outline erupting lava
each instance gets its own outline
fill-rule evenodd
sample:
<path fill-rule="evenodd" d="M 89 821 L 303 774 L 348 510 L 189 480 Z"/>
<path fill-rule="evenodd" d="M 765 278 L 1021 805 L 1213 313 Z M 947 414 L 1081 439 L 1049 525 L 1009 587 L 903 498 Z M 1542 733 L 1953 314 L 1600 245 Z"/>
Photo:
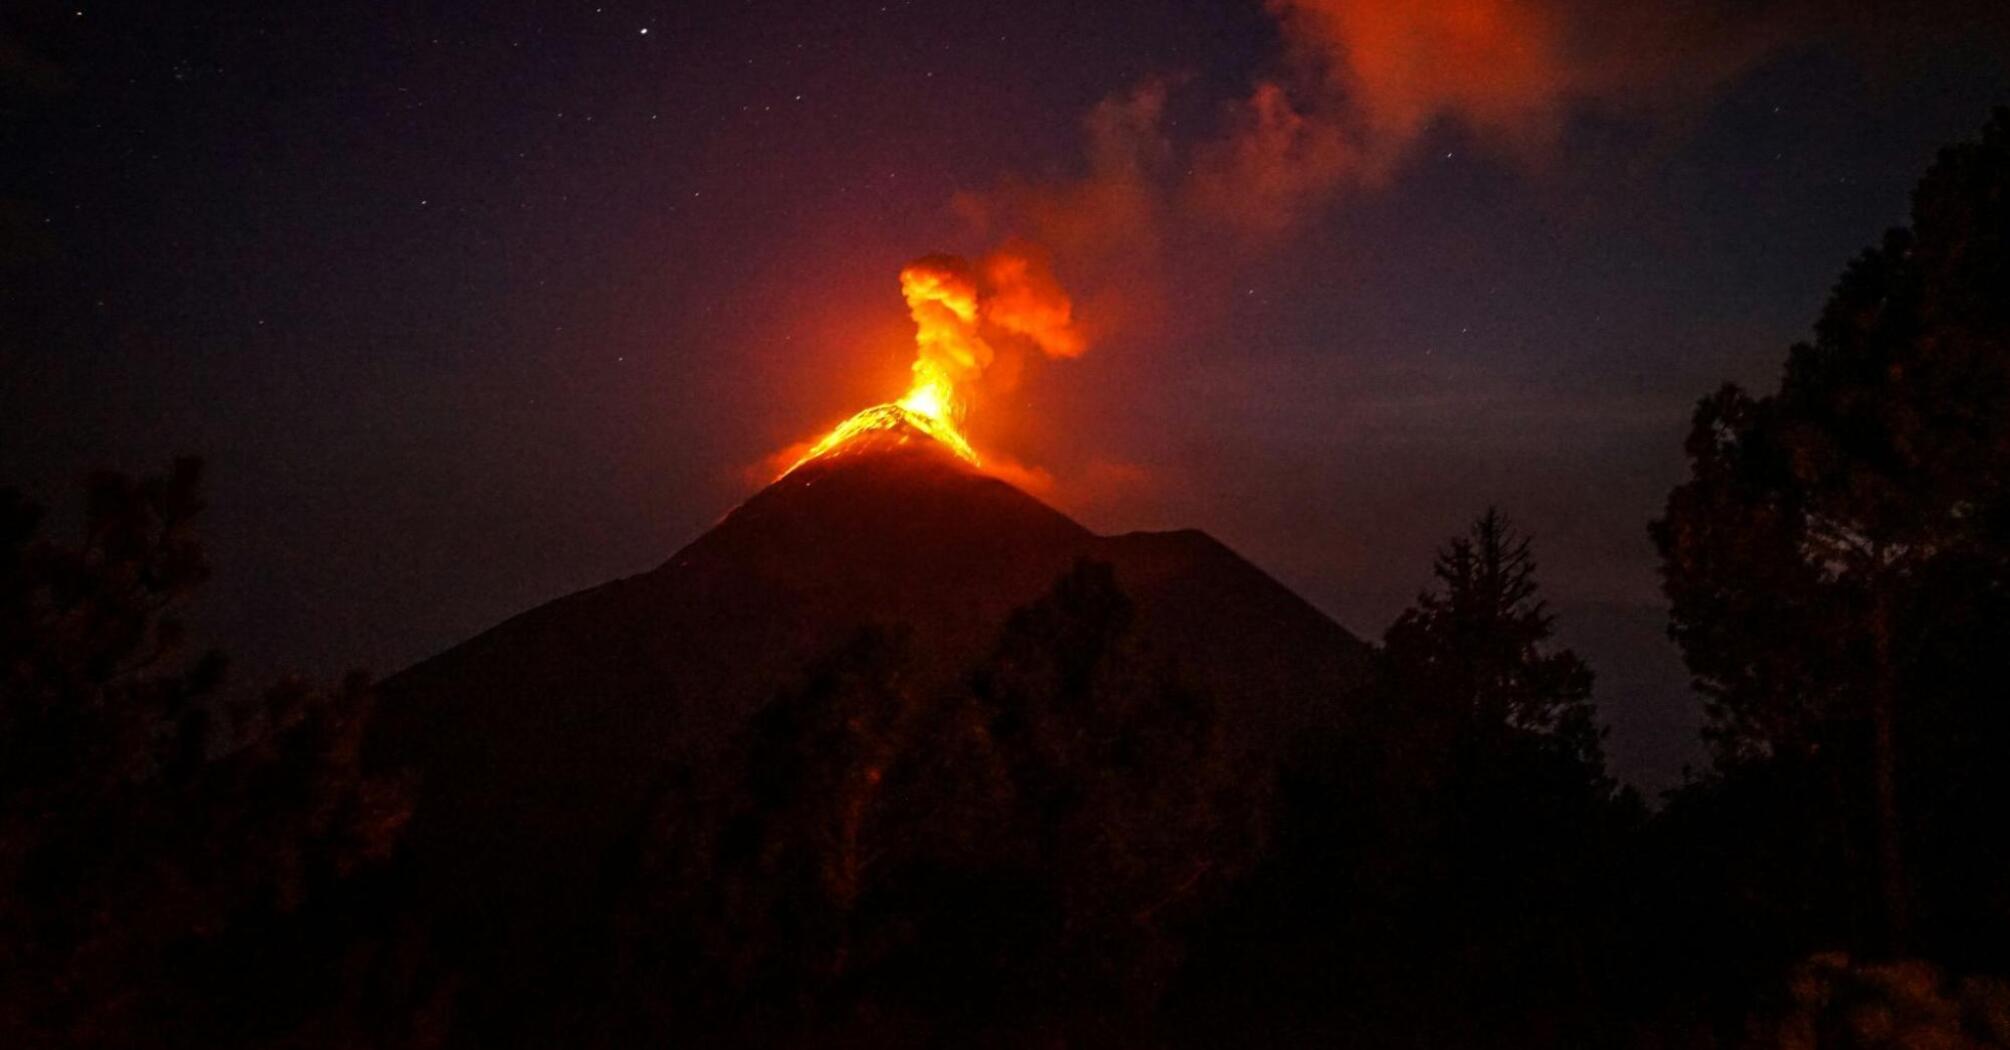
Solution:
<path fill-rule="evenodd" d="M 860 435 L 877 431 L 896 432 L 907 426 L 941 442 L 958 456 L 974 465 L 981 465 L 979 458 L 947 414 L 934 414 L 908 407 L 907 398 L 899 402 L 881 404 L 858 412 L 827 434 L 785 471 L 785 475 L 805 463 L 823 456 Z"/>
<path fill-rule="evenodd" d="M 917 352 L 910 389 L 900 399 L 861 410 L 825 435 L 783 472 L 784 476 L 866 434 L 913 431 L 937 440 L 962 459 L 979 466 L 980 459 L 960 429 L 979 382 L 998 357 L 998 346 L 1028 341 L 1050 356 L 1073 357 L 1086 347 L 1073 325 L 1071 303 L 1038 259 L 1029 252 L 1007 248 L 984 257 L 975 271 L 959 257 L 930 255 L 906 266 L 899 275 L 903 294 L 916 327 Z"/>

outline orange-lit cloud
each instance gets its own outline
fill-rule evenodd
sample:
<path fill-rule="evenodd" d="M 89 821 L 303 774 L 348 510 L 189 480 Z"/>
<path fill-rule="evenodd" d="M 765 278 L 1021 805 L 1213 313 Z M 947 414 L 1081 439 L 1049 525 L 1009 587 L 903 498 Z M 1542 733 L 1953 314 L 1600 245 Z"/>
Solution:
<path fill-rule="evenodd" d="M 914 326 L 915 354 L 908 391 L 896 400 L 867 407 L 843 421 L 817 441 L 797 444 L 769 458 L 782 475 L 812 460 L 850 448 L 855 440 L 890 431 L 920 431 L 974 464 L 982 461 L 964 433 L 963 423 L 973 404 L 985 395 L 1005 392 L 1016 385 L 1026 351 L 1035 350 L 1049 357 L 1074 357 L 1086 350 L 1087 341 L 1073 322 L 1071 301 L 1050 272 L 1043 253 L 1023 243 L 1010 243 L 980 258 L 975 267 L 958 256 L 939 254 L 921 257 L 900 270 L 900 286 Z"/>
<path fill-rule="evenodd" d="M 1284 22 L 1288 37 L 1315 61 L 1375 164 L 1388 164 L 1437 120 L 1451 116 L 1482 132 L 1508 136 L 1550 136 L 1575 85 L 1563 42 L 1569 15 L 1561 5 L 1513 0 L 1436 0 L 1432 2 L 1351 2 L 1347 0 L 1273 0 L 1272 8 Z"/>
<path fill-rule="evenodd" d="M 1071 301 L 1053 276 L 1043 256 L 1026 245 L 1007 245 L 980 260 L 979 267 L 987 293 L 984 301 L 983 320 L 1010 333 L 1025 337 L 1050 357 L 1076 357 L 1087 348 L 1085 338 L 1073 322 Z"/>
<path fill-rule="evenodd" d="M 1103 101 L 1084 118 L 1085 160 L 1080 177 L 1042 183 L 1010 179 L 989 193 L 960 196 L 957 210 L 986 232 L 1026 237 L 1048 248 L 1071 277 L 1078 269 L 1098 284 L 1120 271 L 1150 270 L 1166 245 L 1198 237 L 1237 252 L 1257 251 L 1302 228 L 1349 191 L 1372 188 L 1396 176 L 1424 137 L 1440 127 L 1462 132 L 1497 154 L 1532 167 L 1543 163 L 1579 112 L 1648 116 L 1706 98 L 1776 47 L 1803 18 L 1798 5 L 1691 0 L 1629 5 L 1573 0 L 1270 0 L 1266 6 L 1279 25 L 1285 49 L 1246 93 L 1220 106 L 1211 131 L 1175 139 L 1165 115 L 1177 82 L 1156 77 Z"/>
<path fill-rule="evenodd" d="M 1815 0 L 1658 0 L 1623 5 L 1593 0 L 1264 0 L 1283 45 L 1247 88 L 1211 106 L 1185 96 L 1197 83 L 1175 76 L 1152 76 L 1106 98 L 1082 117 L 1083 160 L 1073 177 L 1042 179 L 1009 176 L 988 190 L 960 193 L 951 204 L 973 236 L 1004 247 L 958 272 L 973 308 L 954 314 L 971 346 L 948 356 L 960 398 L 1013 389 L 1029 359 L 1078 356 L 1092 342 L 1119 337 L 1132 347 L 1190 337 L 1221 311 L 1238 272 L 1313 225 L 1338 202 L 1398 180 L 1426 141 L 1441 134 L 1531 173 L 1560 162 L 1572 122 L 1584 116 L 1649 121 L 1696 111 L 1735 77 L 1822 23 Z M 929 308 L 914 307 L 922 343 L 916 378 L 931 360 Z M 1875 19 L 1867 16 L 1842 35 L 1872 39 Z M 1036 482 L 1065 492 L 1066 478 Z"/>
<path fill-rule="evenodd" d="M 969 400 L 981 394 L 1007 392 L 1015 386 L 1027 349 L 1036 350 L 1048 358 L 1076 357 L 1088 349 L 1087 337 L 1074 321 L 1073 304 L 1049 268 L 1045 253 L 1029 243 L 1014 240 L 979 258 L 974 265 L 952 255 L 929 255 L 911 263 L 900 272 L 902 290 L 916 328 L 915 392 L 938 402 L 921 406 L 929 415 L 950 414 L 959 419 Z"/>
<path fill-rule="evenodd" d="M 1571 122 L 1584 114 L 1648 119 L 1702 102 L 1779 45 L 1804 0 L 1754 4 L 1707 0 L 1614 4 L 1590 0 L 1265 0 L 1283 46 L 1244 90 L 1214 104 L 1187 96 L 1199 83 L 1171 75 L 1151 76 L 1097 103 L 1082 119 L 1083 159 L 1073 178 L 1007 177 L 989 190 L 959 194 L 952 204 L 974 236 L 1009 247 L 975 266 L 974 279 L 985 284 L 982 337 L 1008 331 L 1051 357 L 1076 357 L 1091 340 L 1118 339 L 1132 349 L 1189 339 L 1223 315 L 1241 272 L 1319 221 L 1336 203 L 1397 180 L 1428 138 L 1447 133 L 1490 156 L 1534 173 L 1557 160 Z M 1011 389 L 1032 354 L 1000 353 L 983 368 L 986 389 Z M 1016 476 L 1045 493 L 1069 493 L 1087 482 L 1012 464 Z"/>

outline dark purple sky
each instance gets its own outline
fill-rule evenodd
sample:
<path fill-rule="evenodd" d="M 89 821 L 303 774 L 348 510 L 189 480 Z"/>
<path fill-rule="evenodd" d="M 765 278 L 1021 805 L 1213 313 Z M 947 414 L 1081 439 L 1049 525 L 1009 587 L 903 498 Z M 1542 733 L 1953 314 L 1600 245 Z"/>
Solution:
<path fill-rule="evenodd" d="M 657 564 L 754 489 L 764 457 L 901 388 L 911 348 L 896 272 L 927 251 L 983 252 L 1004 232 L 1045 239 L 1096 345 L 1079 360 L 1037 364 L 983 424 L 994 444 L 1055 478 L 1044 496 L 1099 530 L 1200 526 L 1237 548 L 1364 636 L 1374 636 L 1425 580 L 1431 549 L 1491 501 L 1532 530 L 1565 635 L 1594 661 L 1620 771 L 1658 785 L 1699 754 L 1679 660 L 1665 643 L 1646 524 L 1677 477 L 1688 406 L 1725 378 L 1766 385 L 1849 256 L 1903 217 L 1907 191 L 1938 145 L 1971 134 L 2010 93 L 2010 35 L 1992 5 L 1742 5 L 1736 17 L 1698 0 L 1623 25 L 1577 0 L 1448 0 L 1439 38 L 1368 3 L 1151 2 L 598 4 L 50 4 L 21 0 L 0 13 L 0 479 L 66 501 L 91 466 L 147 470 L 186 450 L 211 461 L 213 583 L 204 628 L 256 674 L 398 668 L 543 600 Z M 1042 221 L 1040 203 L 1110 184 L 1108 142 L 1084 130 L 1098 104 L 1156 84 L 1164 98 L 1146 132 L 1127 132 L 1150 217 L 1076 244 L 1111 209 L 1095 205 Z M 1266 82 L 1291 98 L 1293 123 L 1264 124 L 1254 102 Z M 1394 49 L 1430 59 L 1357 77 Z M 981 230 L 959 192 L 991 206 Z"/>

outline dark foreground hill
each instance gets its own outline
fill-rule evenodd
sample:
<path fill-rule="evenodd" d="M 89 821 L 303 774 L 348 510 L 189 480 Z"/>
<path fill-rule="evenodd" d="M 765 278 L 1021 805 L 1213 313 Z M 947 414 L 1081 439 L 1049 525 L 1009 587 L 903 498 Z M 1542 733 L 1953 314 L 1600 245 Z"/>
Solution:
<path fill-rule="evenodd" d="M 657 569 L 569 596 L 520 615 L 385 682 L 372 759 L 416 771 L 420 788 L 407 846 L 432 910 L 463 917 L 488 959 L 551 954 L 550 940 L 601 906 L 610 852 L 625 843 L 672 771 L 708 768 L 733 747 L 765 704 L 802 690 L 809 670 L 870 628 L 902 638 L 901 692 L 921 696 L 958 691 L 993 650 L 1013 611 L 1039 599 L 1079 562 L 1108 565 L 1127 604 L 1126 645 L 1164 681 L 1208 698 L 1229 749 L 1262 765 L 1295 741 L 1335 724 L 1366 677 L 1367 647 L 1318 611 L 1214 539 L 1195 531 L 1098 536 L 1026 494 L 924 443 L 881 443 L 806 465 L 755 496 Z M 497 977 L 506 986 L 536 979 L 527 972 Z"/>

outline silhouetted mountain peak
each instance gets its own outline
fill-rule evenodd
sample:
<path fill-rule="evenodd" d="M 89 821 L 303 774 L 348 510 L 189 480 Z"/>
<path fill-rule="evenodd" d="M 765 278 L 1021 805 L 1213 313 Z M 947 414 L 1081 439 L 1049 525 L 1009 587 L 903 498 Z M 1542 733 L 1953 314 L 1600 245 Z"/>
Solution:
<path fill-rule="evenodd" d="M 895 628 L 909 638 L 903 682 L 918 696 L 963 687 L 972 669 L 992 652 L 1011 613 L 1039 599 L 1082 559 L 1107 563 L 1135 608 L 1130 627 L 1141 650 L 1163 661 L 1167 675 L 1211 695 L 1245 748 L 1279 747 L 1304 730 L 1337 718 L 1364 677 L 1365 645 L 1214 539 L 1195 531 L 1098 536 L 1025 492 L 967 464 L 931 440 L 903 439 L 892 429 L 840 454 L 814 459 L 764 488 L 659 567 L 528 611 L 383 683 L 376 760 L 416 768 L 424 785 L 412 828 L 412 848 L 453 900 L 551 900 L 585 892 L 595 866 L 669 770 L 704 763 L 739 734 L 764 704 L 801 687 L 806 671 L 871 627 Z"/>
<path fill-rule="evenodd" d="M 714 570 L 748 574 L 757 580 L 823 589 L 856 587 L 872 593 L 859 595 L 858 608 L 877 606 L 883 616 L 900 617 L 911 601 L 933 606 L 936 597 L 958 601 L 998 586 L 1021 598 L 1025 584 L 1050 583 L 1054 551 L 1092 541 L 1094 534 L 1026 493 L 967 464 L 924 434 L 918 441 L 882 440 L 876 433 L 843 452 L 808 462 L 747 500 L 658 571 Z"/>

